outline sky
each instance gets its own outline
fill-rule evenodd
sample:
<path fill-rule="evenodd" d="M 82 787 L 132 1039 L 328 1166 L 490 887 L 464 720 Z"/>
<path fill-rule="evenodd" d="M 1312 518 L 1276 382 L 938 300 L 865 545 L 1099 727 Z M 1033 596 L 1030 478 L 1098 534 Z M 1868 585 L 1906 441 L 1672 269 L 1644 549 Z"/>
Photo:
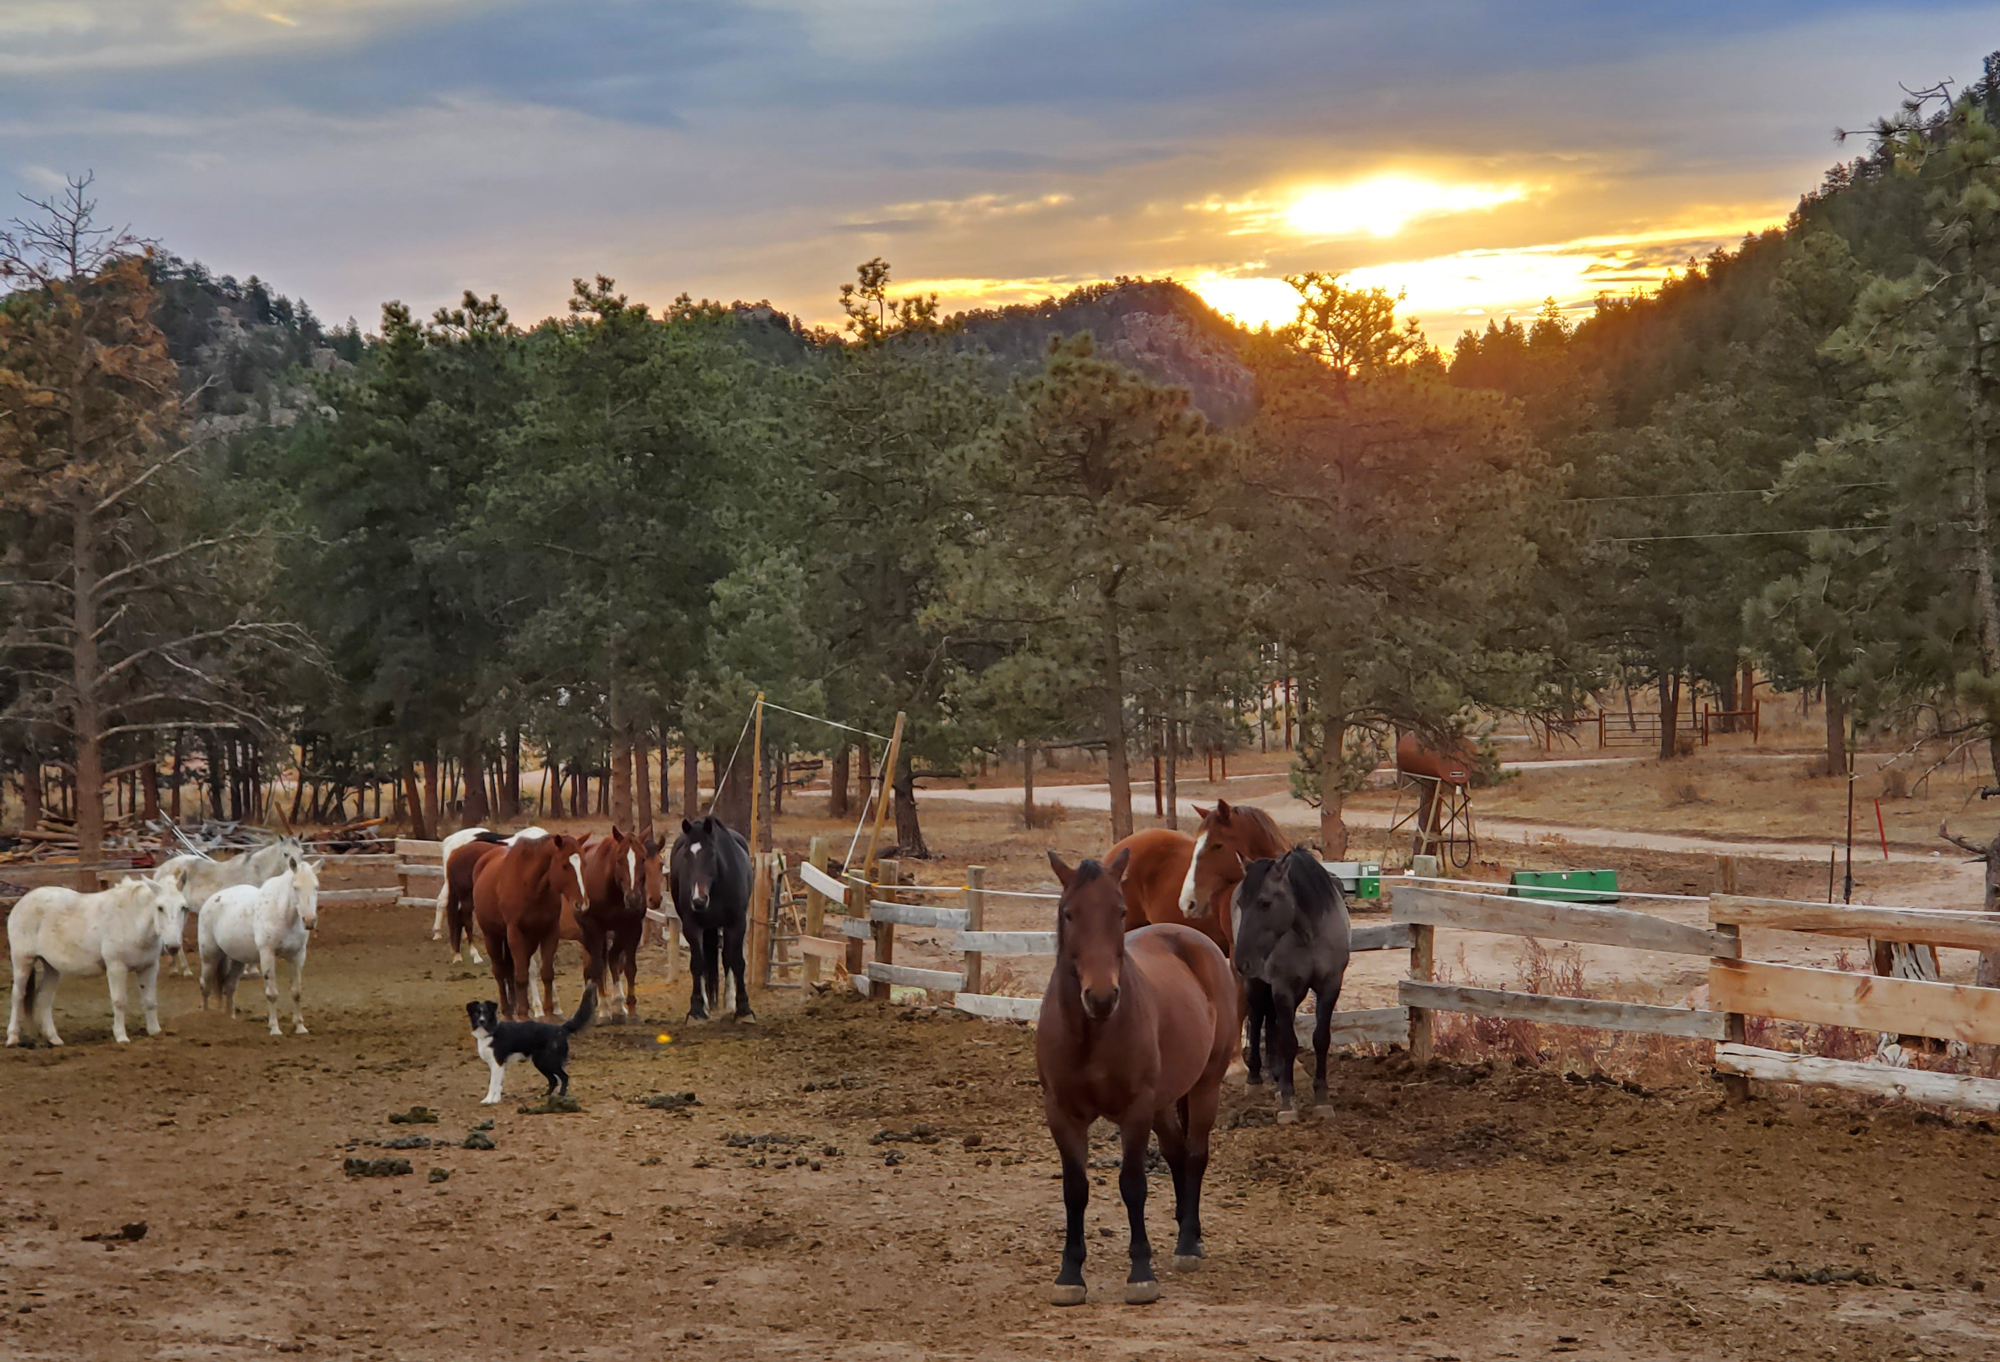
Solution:
<path fill-rule="evenodd" d="M 1247 322 L 1289 319 L 1295 296 L 1282 277 L 1311 268 L 1390 288 L 1440 343 L 1490 319 L 1647 287 L 1690 258 L 1782 220 L 1829 166 L 1863 147 L 1835 143 L 1836 128 L 1866 129 L 1910 88 L 1972 79 L 2000 40 L 2000 4 L 1683 3 L 1267 0 L 476 0 L 0 0 L 0 198 L 44 194 L 70 173 L 94 171 L 101 214 L 221 273 L 259 276 L 329 319 L 373 327 L 389 298 L 426 312 L 471 291 L 499 294 L 519 321 L 561 312 L 573 277 L 610 274 L 630 296 L 660 306 L 677 296 L 768 302 L 816 322 L 835 319 L 837 287 L 871 256 L 890 260 L 896 291 L 936 291 L 947 309 L 1032 300 L 1112 276 L 1173 276 Z"/>

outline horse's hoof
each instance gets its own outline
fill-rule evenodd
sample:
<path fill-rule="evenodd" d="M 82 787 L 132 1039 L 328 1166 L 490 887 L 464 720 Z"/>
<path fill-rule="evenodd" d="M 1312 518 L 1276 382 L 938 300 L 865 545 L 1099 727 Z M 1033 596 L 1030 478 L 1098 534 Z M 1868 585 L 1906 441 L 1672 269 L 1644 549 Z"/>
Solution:
<path fill-rule="evenodd" d="M 747 1025 L 757 1023 L 758 1019 L 755 1014 L 739 1014 L 734 1020 L 739 1024 Z"/>
<path fill-rule="evenodd" d="M 1298 1119 L 1296 1110 L 1291 1109 L 1282 1109 L 1276 1113 L 1276 1122 L 1281 1125 L 1287 1125 L 1295 1123 Z"/>
<path fill-rule="evenodd" d="M 1313 1110 L 1314 1118 L 1319 1119 L 1332 1119 L 1335 1114 L 1335 1108 L 1329 1103 L 1322 1102 L 1316 1105 Z"/>
<path fill-rule="evenodd" d="M 1172 1258 L 1171 1263 L 1174 1270 L 1183 1273 L 1191 1273 L 1200 1269 L 1204 1260 L 1199 1254 L 1185 1255 L 1176 1253 Z"/>
<path fill-rule="evenodd" d="M 1054 1287 L 1051 1298 L 1053 1304 L 1057 1306 L 1071 1306 L 1084 1304 L 1086 1300 L 1086 1288 L 1084 1284 L 1067 1285 L 1059 1284 Z"/>
<path fill-rule="evenodd" d="M 1263 1086 L 1266 1081 L 1263 1075 L 1254 1071 L 1246 1071 L 1244 1081 L 1247 1086 Z"/>
<path fill-rule="evenodd" d="M 1126 1304 L 1147 1304 L 1155 1302 L 1160 1298 L 1161 1290 L 1160 1283 L 1156 1279 L 1152 1280 L 1125 1283 L 1124 1300 Z"/>

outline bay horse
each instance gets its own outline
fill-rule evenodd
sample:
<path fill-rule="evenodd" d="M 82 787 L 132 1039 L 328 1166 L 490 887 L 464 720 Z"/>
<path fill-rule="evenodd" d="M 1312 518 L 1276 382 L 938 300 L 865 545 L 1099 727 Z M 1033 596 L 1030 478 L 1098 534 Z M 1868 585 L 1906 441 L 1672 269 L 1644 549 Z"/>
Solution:
<path fill-rule="evenodd" d="M 582 857 L 591 836 L 552 835 L 518 842 L 480 861 L 473 873 L 473 916 L 486 940 L 503 1013 L 516 1021 L 555 1013 L 554 974 L 563 902 L 583 900 Z M 541 956 L 542 996 L 535 997 L 529 985 L 530 966 L 537 951 Z"/>
<path fill-rule="evenodd" d="M 1186 923 L 1209 937 L 1229 956 L 1234 948 L 1229 908 L 1231 890 L 1243 879 L 1243 866 L 1250 860 L 1283 855 L 1291 846 L 1268 813 L 1258 808 L 1219 801 L 1209 810 L 1195 809 L 1201 820 L 1196 837 L 1165 829 L 1142 830 L 1114 845 L 1111 856 L 1124 849 L 1131 854 L 1123 885 L 1128 931 L 1152 923 Z"/>
<path fill-rule="evenodd" d="M 606 971 L 619 986 L 620 1016 L 627 1021 L 633 1016 L 636 994 L 637 951 L 647 917 L 649 880 L 659 855 L 659 845 L 653 839 L 627 835 L 614 824 L 610 838 L 592 844 L 585 854 L 581 868 L 586 899 L 578 905 L 564 904 L 560 938 L 578 942 L 585 956 L 585 980 L 603 995 Z"/>
<path fill-rule="evenodd" d="M 709 1005 L 721 1006 L 724 969 L 735 976 L 737 997 L 734 1017 L 739 1021 L 754 1021 L 746 987 L 744 950 L 753 881 L 748 841 L 711 812 L 698 820 L 683 819 L 682 829 L 671 848 L 668 883 L 689 949 L 692 983 L 689 1019 L 707 1019 Z"/>
<path fill-rule="evenodd" d="M 1350 955 L 1350 924 L 1342 889 L 1310 850 L 1300 848 L 1275 859 L 1259 859 L 1249 864 L 1233 902 L 1237 947 L 1232 964 L 1244 984 L 1248 1029 L 1247 1082 L 1258 1085 L 1268 1074 L 1277 1087 L 1279 1123 L 1294 1121 L 1293 1070 L 1299 1047 L 1294 1013 L 1308 989 L 1315 995 L 1313 1102 L 1318 1113 L 1328 1112 L 1326 1070 L 1332 1022 Z M 1269 1048 L 1268 1069 L 1261 1053 L 1267 1031 Z"/>
<path fill-rule="evenodd" d="M 1073 869 L 1052 851 L 1049 860 L 1063 888 L 1058 910 L 1056 962 L 1040 1007 L 1035 1049 L 1047 1123 L 1060 1155 L 1068 1229 L 1053 1298 L 1058 1306 L 1084 1303 L 1084 1221 L 1089 1195 L 1088 1144 L 1090 1125 L 1101 1116 L 1118 1125 L 1121 1137 L 1120 1191 L 1129 1215 L 1130 1267 L 1124 1298 L 1130 1304 L 1150 1303 L 1160 1295 L 1144 1221 L 1149 1136 L 1156 1135 L 1173 1178 L 1178 1233 L 1172 1266 L 1192 1272 L 1204 1255 L 1198 1210 L 1223 1077 L 1235 1057 L 1239 1032 L 1237 986 L 1228 961 L 1210 938 L 1182 924 L 1149 925 L 1127 933 L 1120 884 L 1129 867 L 1129 852 L 1120 850 L 1104 864 L 1088 859 Z"/>

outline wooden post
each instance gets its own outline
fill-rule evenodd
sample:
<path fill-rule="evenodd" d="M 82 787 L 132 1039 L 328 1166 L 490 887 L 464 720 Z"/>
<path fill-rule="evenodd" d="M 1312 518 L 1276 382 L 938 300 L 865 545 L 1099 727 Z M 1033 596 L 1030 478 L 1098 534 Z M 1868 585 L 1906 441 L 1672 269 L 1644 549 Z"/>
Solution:
<path fill-rule="evenodd" d="M 753 987 L 763 989 L 769 973 L 769 948 L 770 942 L 769 913 L 770 884 L 769 859 L 761 848 L 760 837 L 761 828 L 760 811 L 763 782 L 761 747 L 764 696 L 760 690 L 753 706 L 753 743 L 750 765 L 752 787 L 750 804 L 749 841 L 753 871 L 747 966 Z"/>
<path fill-rule="evenodd" d="M 983 888 L 984 866 L 974 865 L 968 867 L 965 906 L 967 913 L 966 931 L 983 931 Z M 964 964 L 964 992 L 974 994 L 983 993 L 983 955 L 979 952 L 965 952 L 963 956 Z"/>
<path fill-rule="evenodd" d="M 899 902 L 900 862 L 894 858 L 879 861 L 879 873 L 874 887 L 875 896 L 886 902 Z M 890 922 L 874 922 L 872 928 L 875 962 L 890 964 L 894 962 L 895 940 L 895 924 Z M 880 995 L 883 1002 L 889 999 L 891 986 L 883 982 Z M 891 777 L 885 774 L 885 793 L 888 787 L 886 782 Z M 892 767 L 884 767 L 885 772 L 893 771 Z M 863 914 L 868 911 L 864 900 Z"/>
<path fill-rule="evenodd" d="M 822 936 L 826 899 L 825 895 L 808 884 L 806 892 L 806 911 L 804 921 L 804 931 L 807 936 L 818 937 Z M 820 980 L 821 962 L 819 957 L 807 954 L 802 957 L 802 976 L 807 985 L 816 983 Z M 810 840 L 807 863 L 817 869 L 824 870 L 824 838 L 815 837 Z"/>
<path fill-rule="evenodd" d="M 1738 893 L 1737 859 L 1733 856 L 1718 856 L 1716 860 L 1716 893 L 1734 895 Z M 1722 1080 L 1726 1102 L 1733 1105 L 1745 1102 L 1749 1096 L 1749 1079 L 1741 1075 L 1724 1074 Z M 1745 1020 L 1742 1013 L 1727 1013 L 1725 1017 L 1725 1037 L 1728 1042 L 1742 1044 L 1746 1042 Z M 1712 923 L 1714 929 L 1719 935 L 1740 941 L 1740 927 L 1735 924 Z"/>
<path fill-rule="evenodd" d="M 872 883 L 875 877 L 873 872 L 885 816 L 894 796 L 893 787 L 906 714 L 899 711 L 894 722 L 888 748 L 877 775 L 880 785 L 880 793 L 866 849 L 861 861 L 861 876 Z M 866 915 L 865 900 L 861 909 L 862 916 Z"/>
<path fill-rule="evenodd" d="M 866 921 L 870 885 L 862 876 L 850 870 L 845 876 L 847 918 Z M 865 975 L 864 942 L 862 938 L 849 934 L 845 938 L 845 952 L 844 967 L 852 978 L 861 981 L 860 989 L 865 995 L 870 989 Z"/>
<path fill-rule="evenodd" d="M 677 913 L 668 918 L 665 935 L 667 953 L 666 972 L 666 982 L 670 985 L 676 981 L 679 971 L 681 944 L 681 926 Z"/>
<path fill-rule="evenodd" d="M 1412 925 L 1409 977 L 1414 981 L 1431 982 L 1433 975 L 1434 927 L 1426 924 Z M 1416 1063 L 1426 1063 L 1432 1058 L 1432 1031 L 1430 1010 L 1412 1007 L 1409 1016 L 1409 1041 L 1411 1058 Z"/>

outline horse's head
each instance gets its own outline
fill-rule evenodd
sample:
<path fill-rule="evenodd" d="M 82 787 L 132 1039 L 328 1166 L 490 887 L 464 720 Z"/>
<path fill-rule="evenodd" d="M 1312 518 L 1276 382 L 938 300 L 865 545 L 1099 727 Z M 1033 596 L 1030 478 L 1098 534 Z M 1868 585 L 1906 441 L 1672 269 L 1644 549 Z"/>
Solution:
<path fill-rule="evenodd" d="M 641 849 L 643 853 L 641 865 L 643 901 L 649 911 L 659 911 L 663 900 L 666 886 L 666 874 L 663 858 L 665 846 L 650 829 L 644 836 Z"/>
<path fill-rule="evenodd" d="M 571 901 L 580 909 L 589 902 L 589 895 L 584 881 L 583 856 L 591 837 L 589 832 L 578 837 L 556 832 L 529 845 L 538 846 L 546 842 L 550 882 L 560 898 Z"/>
<path fill-rule="evenodd" d="M 1125 906 L 1121 886 L 1130 853 L 1122 848 L 1107 864 L 1087 859 L 1073 869 L 1051 850 L 1049 857 L 1051 865 L 1064 889 L 1058 906 L 1057 953 L 1076 973 L 1082 1006 L 1090 1018 L 1103 1021 L 1119 1003 L 1125 954 Z"/>
<path fill-rule="evenodd" d="M 608 848 L 611 883 L 618 889 L 624 909 L 627 913 L 643 912 L 646 905 L 645 859 L 648 853 L 639 836 L 628 836 L 614 823 Z"/>
<path fill-rule="evenodd" d="M 182 864 L 168 869 L 143 883 L 150 887 L 154 913 L 161 938 L 179 949 L 189 908 L 186 892 L 192 865 Z"/>
<path fill-rule="evenodd" d="M 1182 885 L 1179 906 L 1184 917 L 1205 913 L 1219 894 L 1241 881 L 1248 854 L 1260 830 L 1244 810 L 1234 808 L 1220 799 L 1212 809 L 1195 809 L 1201 820 L 1190 865 Z"/>
<path fill-rule="evenodd" d="M 706 913 L 713 887 L 721 872 L 722 840 L 734 836 L 729 828 L 711 813 L 696 820 L 683 819 L 681 836 L 676 842 L 673 853 L 673 875 L 676 883 L 684 885 L 689 908 L 697 914 Z"/>
<path fill-rule="evenodd" d="M 310 931 L 316 927 L 317 917 L 317 899 L 319 887 L 318 866 L 301 858 L 290 873 L 292 893 L 295 906 L 304 927 Z"/>
<path fill-rule="evenodd" d="M 1313 925 L 1331 908 L 1342 903 L 1338 886 L 1310 848 L 1295 848 L 1280 856 L 1251 860 L 1231 899 L 1232 936 L 1240 942 L 1252 937 L 1252 944 L 1240 947 L 1235 960 L 1239 966 L 1263 961 L 1276 941 L 1312 940 L 1316 930 Z"/>

